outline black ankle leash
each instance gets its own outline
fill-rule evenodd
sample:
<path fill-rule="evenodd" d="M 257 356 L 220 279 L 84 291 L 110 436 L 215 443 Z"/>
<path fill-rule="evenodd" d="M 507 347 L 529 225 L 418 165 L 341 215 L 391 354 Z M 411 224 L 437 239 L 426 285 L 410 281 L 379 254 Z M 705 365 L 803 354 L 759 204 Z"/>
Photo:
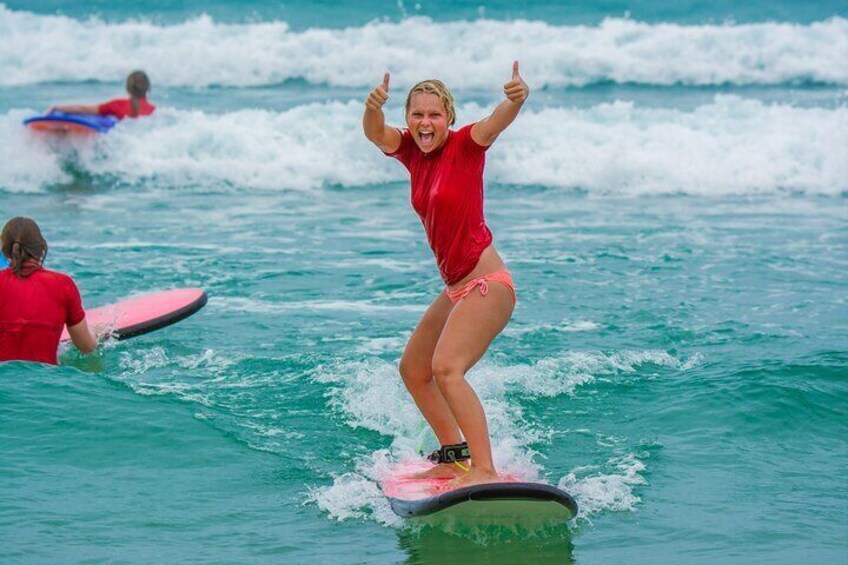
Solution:
<path fill-rule="evenodd" d="M 455 463 L 470 459 L 470 453 L 467 442 L 461 442 L 463 443 L 452 445 L 445 445 L 429 454 L 427 457 L 428 460 L 435 464 L 448 463 Z"/>

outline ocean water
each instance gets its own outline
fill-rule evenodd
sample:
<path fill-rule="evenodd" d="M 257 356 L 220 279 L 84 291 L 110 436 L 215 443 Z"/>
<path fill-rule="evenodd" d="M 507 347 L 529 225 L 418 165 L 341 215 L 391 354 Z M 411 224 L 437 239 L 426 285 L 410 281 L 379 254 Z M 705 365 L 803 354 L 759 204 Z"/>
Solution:
<path fill-rule="evenodd" d="M 176 326 L 126 342 L 108 343 L 92 357 L 65 350 L 59 368 L 12 362 L 0 365 L 0 562 L 277 563 L 646 563 L 847 563 L 848 551 L 848 5 L 843 1 L 799 2 L 489 2 L 165 2 L 73 2 L 35 0 L 0 4 L 0 222 L 18 214 L 35 217 L 51 243 L 47 266 L 72 274 L 90 308 L 153 290 L 199 285 L 210 295 L 207 308 Z M 481 118 L 498 102 L 515 58 L 533 92 L 520 116 L 488 153 L 486 210 L 498 247 L 516 278 L 519 300 L 512 322 L 469 376 L 488 412 L 498 467 L 567 489 L 580 503 L 580 515 L 565 527 L 536 533 L 406 525 L 392 513 L 376 482 L 387 464 L 436 445 L 397 377 L 396 364 L 410 331 L 442 286 L 421 228 L 408 202 L 408 177 L 362 137 L 363 98 L 387 70 L 393 74 L 387 118 L 400 125 L 406 89 L 421 78 L 440 77 L 455 91 L 460 125 Z M 124 75 L 139 66 L 150 73 L 157 113 L 94 139 L 46 140 L 26 132 L 20 121 L 57 102 L 95 103 L 121 94 Z"/>

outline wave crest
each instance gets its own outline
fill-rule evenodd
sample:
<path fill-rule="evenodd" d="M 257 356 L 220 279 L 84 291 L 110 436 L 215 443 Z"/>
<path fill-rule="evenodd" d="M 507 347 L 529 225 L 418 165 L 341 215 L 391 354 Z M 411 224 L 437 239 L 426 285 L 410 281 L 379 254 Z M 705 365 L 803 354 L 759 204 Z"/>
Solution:
<path fill-rule="evenodd" d="M 285 21 L 239 24 L 219 23 L 205 15 L 172 25 L 160 25 L 138 20 L 113 23 L 94 18 L 80 21 L 64 16 L 46 16 L 0 7 L 0 34 L 8 39 L 0 44 L 0 87 L 59 81 L 121 81 L 129 67 L 144 67 L 157 85 L 201 87 L 216 85 L 241 87 L 277 84 L 293 79 L 334 86 L 367 88 L 377 83 L 385 70 L 393 71 L 393 85 L 410 86 L 425 76 L 438 75 L 455 88 L 496 88 L 508 78 L 512 59 L 521 59 L 526 78 L 536 89 L 548 86 L 580 86 L 602 82 L 654 84 L 714 85 L 718 84 L 759 85 L 802 83 L 848 84 L 848 19 L 837 17 L 809 24 L 773 23 L 706 25 L 653 24 L 618 18 L 606 19 L 597 26 L 558 26 L 539 21 L 501 21 L 489 20 L 437 22 L 425 17 L 411 17 L 398 22 L 375 21 L 360 27 L 342 29 L 314 28 L 295 32 Z"/>
<path fill-rule="evenodd" d="M 714 196 L 792 192 L 837 196 L 846 190 L 848 163 L 843 154 L 848 142 L 848 108 L 801 108 L 729 96 L 720 96 L 693 111 L 643 108 L 629 102 L 617 102 L 584 109 L 564 108 L 527 109 L 489 152 L 486 182 L 580 190 L 601 194 L 689 194 Z M 403 167 L 371 146 L 361 133 L 361 101 L 307 104 L 282 112 L 247 110 L 218 114 L 162 108 L 154 118 L 124 123 L 100 138 L 72 144 L 71 151 L 60 151 L 19 125 L 28 112 L 15 109 L 0 117 L 0 141 L 10 152 L 0 175 L 0 190 L 30 193 L 48 185 L 69 182 L 68 159 L 87 174 L 112 178 L 130 184 L 142 181 L 162 187 L 233 191 L 252 189 L 313 191 L 328 185 L 352 187 L 409 180 Z M 482 117 L 488 110 L 472 104 L 458 108 L 461 121 Z M 401 122 L 400 108 L 391 108 L 390 121 Z"/>

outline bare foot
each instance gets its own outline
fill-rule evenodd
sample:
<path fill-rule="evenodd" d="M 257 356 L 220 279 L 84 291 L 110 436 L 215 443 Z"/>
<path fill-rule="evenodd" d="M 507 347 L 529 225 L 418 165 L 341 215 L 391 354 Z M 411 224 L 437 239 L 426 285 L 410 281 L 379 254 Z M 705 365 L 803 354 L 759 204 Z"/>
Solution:
<path fill-rule="evenodd" d="M 494 471 L 485 471 L 472 467 L 468 473 L 458 476 L 450 482 L 450 487 L 463 487 L 481 484 L 500 482 L 502 480 L 498 474 Z"/>
<path fill-rule="evenodd" d="M 454 479 L 466 473 L 467 471 L 460 469 L 457 465 L 445 463 L 443 464 L 436 464 L 427 470 L 411 476 L 416 479 Z"/>

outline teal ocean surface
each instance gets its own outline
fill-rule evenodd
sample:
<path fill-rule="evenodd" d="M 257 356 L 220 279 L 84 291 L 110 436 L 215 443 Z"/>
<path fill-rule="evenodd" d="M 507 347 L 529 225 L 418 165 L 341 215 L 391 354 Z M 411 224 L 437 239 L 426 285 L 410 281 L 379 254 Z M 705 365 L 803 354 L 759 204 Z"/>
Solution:
<path fill-rule="evenodd" d="M 65 350 L 58 368 L 16 362 L 0 364 L 0 562 L 9 563 L 580 563 L 846 563 L 848 556 L 848 9 L 844 2 L 436 2 L 158 2 L 141 11 L 135 2 L 7 1 L 0 9 L 0 221 L 19 214 L 36 218 L 51 245 L 47 266 L 73 275 L 89 308 L 155 290 L 198 285 L 210 295 L 207 307 L 180 324 L 130 341 L 110 342 L 92 357 Z M 516 280 L 519 301 L 512 322 L 469 376 L 488 412 L 497 466 L 567 489 L 580 503 L 580 515 L 565 527 L 537 533 L 405 524 L 392 513 L 376 482 L 387 463 L 436 445 L 396 374 L 402 348 L 421 314 L 442 287 L 421 226 L 410 206 L 406 172 L 364 140 L 360 124 L 364 97 L 388 69 L 393 75 L 387 117 L 400 125 L 406 89 L 421 78 L 440 77 L 455 91 L 459 125 L 481 118 L 498 102 L 515 58 L 533 91 L 520 117 L 488 152 L 486 210 L 495 239 Z M 27 131 L 20 122 L 57 102 L 94 103 L 121 95 L 127 71 L 139 67 L 150 73 L 157 113 L 92 139 L 46 140 Z"/>

